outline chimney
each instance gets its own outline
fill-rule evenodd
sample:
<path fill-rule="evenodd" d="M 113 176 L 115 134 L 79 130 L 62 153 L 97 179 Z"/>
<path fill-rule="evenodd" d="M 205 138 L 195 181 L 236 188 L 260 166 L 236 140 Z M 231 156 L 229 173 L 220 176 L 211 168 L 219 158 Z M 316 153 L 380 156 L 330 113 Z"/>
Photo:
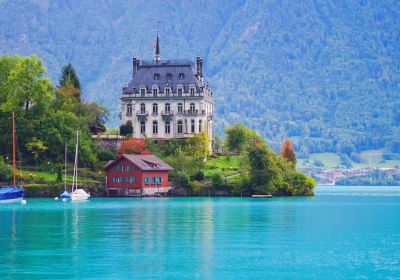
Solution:
<path fill-rule="evenodd" d="M 200 57 L 199 62 L 200 68 L 199 66 L 200 72 L 199 73 L 200 77 L 203 77 L 203 59 L 201 58 Z"/>
<path fill-rule="evenodd" d="M 200 71 L 201 73 L 200 68 L 200 58 L 198 55 L 196 59 L 197 71 L 197 76 L 200 77 Z"/>
<path fill-rule="evenodd" d="M 133 61 L 133 77 L 137 71 L 137 61 L 138 61 L 134 56 Z"/>

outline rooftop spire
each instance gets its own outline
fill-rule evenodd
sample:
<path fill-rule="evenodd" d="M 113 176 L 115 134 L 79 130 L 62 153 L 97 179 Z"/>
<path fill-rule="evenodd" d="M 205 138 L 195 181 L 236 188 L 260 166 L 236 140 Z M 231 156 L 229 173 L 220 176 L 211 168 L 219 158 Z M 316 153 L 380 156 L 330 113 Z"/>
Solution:
<path fill-rule="evenodd" d="M 156 61 L 160 61 L 160 54 L 159 39 L 159 34 L 157 30 L 156 45 L 155 60 Z"/>

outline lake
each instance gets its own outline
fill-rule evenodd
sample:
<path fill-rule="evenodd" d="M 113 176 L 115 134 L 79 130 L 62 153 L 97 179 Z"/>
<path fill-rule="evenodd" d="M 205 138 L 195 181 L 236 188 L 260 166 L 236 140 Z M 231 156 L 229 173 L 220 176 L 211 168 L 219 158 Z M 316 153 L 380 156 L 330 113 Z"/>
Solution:
<path fill-rule="evenodd" d="M 49 199 L 28 199 L 27 205 L 0 205 L 0 279 L 154 279 L 235 279 L 239 278 L 258 279 L 400 279 L 400 187 L 336 187 L 316 187 L 316 197 L 259 199 L 243 198 L 95 198 L 83 203 L 66 203 Z"/>

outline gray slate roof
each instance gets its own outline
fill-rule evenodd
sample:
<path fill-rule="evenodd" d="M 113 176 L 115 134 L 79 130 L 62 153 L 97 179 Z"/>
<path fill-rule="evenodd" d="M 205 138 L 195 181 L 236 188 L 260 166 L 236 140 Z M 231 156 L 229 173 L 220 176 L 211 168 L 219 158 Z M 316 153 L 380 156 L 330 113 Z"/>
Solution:
<path fill-rule="evenodd" d="M 120 160 L 121 158 L 125 158 L 137 166 L 143 171 L 169 171 L 173 170 L 173 168 L 155 155 L 145 155 L 127 154 L 123 154 L 122 157 L 113 161 L 109 161 L 106 165 L 105 168 L 106 170 L 112 165 L 116 162 Z"/>
<path fill-rule="evenodd" d="M 139 93 L 141 86 L 146 85 L 147 92 L 151 92 L 153 85 L 158 85 L 161 92 L 164 92 L 164 87 L 169 85 L 172 89 L 172 92 L 177 92 L 177 84 L 183 85 L 185 93 L 189 91 L 189 85 L 196 85 L 196 91 L 200 91 L 200 87 L 204 86 L 201 81 L 197 77 L 196 70 L 195 70 L 191 61 L 162 61 L 158 62 L 152 61 L 142 61 L 142 62 L 137 71 L 130 82 L 127 87 L 123 92 L 124 94 Z M 154 74 L 160 74 L 160 80 L 154 80 Z M 185 74 L 183 79 L 179 79 L 179 74 L 181 73 Z M 167 74 L 170 74 L 171 79 L 167 79 Z"/>

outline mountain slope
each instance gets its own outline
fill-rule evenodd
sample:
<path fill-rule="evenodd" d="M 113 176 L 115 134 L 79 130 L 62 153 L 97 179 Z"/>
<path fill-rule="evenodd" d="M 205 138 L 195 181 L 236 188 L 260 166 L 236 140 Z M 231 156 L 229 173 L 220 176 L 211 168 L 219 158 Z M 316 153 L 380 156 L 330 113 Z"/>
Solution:
<path fill-rule="evenodd" d="M 305 155 L 309 152 L 332 151 L 351 155 L 362 150 L 386 147 L 387 152 L 400 152 L 400 144 L 396 142 L 400 137 L 400 101 L 398 97 L 400 80 L 400 33 L 400 4 L 395 1 L 342 1 L 272 1 L 225 1 L 102 1 L 98 3 L 86 0 L 44 1 L 3 1 L 0 4 L 0 48 L 1 53 L 37 54 L 44 60 L 53 81 L 57 81 L 62 66 L 70 61 L 75 65 L 81 78 L 86 98 L 96 100 L 108 106 L 113 114 L 112 123 L 116 126 L 119 107 L 119 96 L 122 85 L 129 81 L 131 73 L 131 60 L 134 55 L 142 59 L 151 59 L 153 55 L 151 45 L 156 29 L 156 21 L 160 20 L 162 58 L 194 58 L 199 55 L 204 57 L 206 78 L 214 90 L 217 110 L 216 122 L 219 133 L 229 123 L 240 122 L 250 126 L 269 138 L 275 149 L 285 136 L 294 138 L 296 149 Z"/>

